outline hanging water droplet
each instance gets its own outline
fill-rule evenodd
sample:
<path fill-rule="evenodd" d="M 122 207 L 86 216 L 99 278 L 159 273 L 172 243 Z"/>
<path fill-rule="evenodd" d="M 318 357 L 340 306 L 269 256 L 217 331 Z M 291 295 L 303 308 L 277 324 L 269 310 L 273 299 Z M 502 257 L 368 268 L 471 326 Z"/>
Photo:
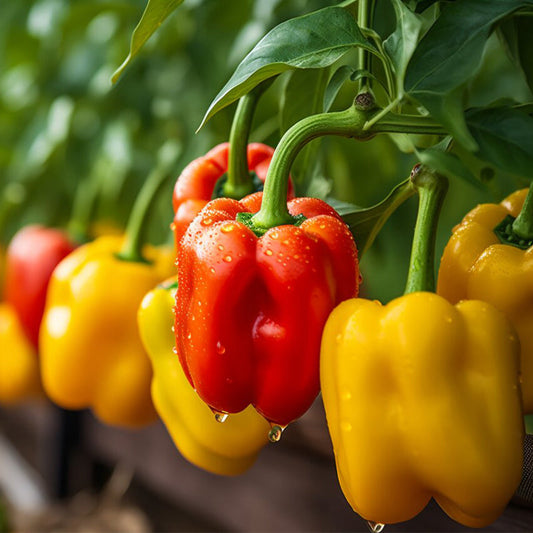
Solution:
<path fill-rule="evenodd" d="M 280 441 L 282 434 L 285 428 L 279 425 L 272 425 L 270 430 L 268 436 L 269 441 L 274 443 Z"/>
<path fill-rule="evenodd" d="M 372 533 L 380 533 L 384 530 L 385 526 L 385 524 L 371 521 L 367 521 L 367 525 L 369 529 Z"/>
<path fill-rule="evenodd" d="M 224 262 L 229 263 L 232 261 L 232 257 L 230 255 L 226 255 L 223 259 Z"/>
<path fill-rule="evenodd" d="M 273 251 L 269 249 L 268 248 L 265 252 L 265 253 L 267 256 L 271 256 L 273 255 Z"/>
<path fill-rule="evenodd" d="M 215 419 L 218 423 L 225 423 L 228 418 L 228 414 L 226 413 L 215 411 L 213 410 L 214 415 Z"/>
<path fill-rule="evenodd" d="M 224 233 L 228 233 L 233 231 L 234 229 L 234 225 L 226 225 L 221 228 L 221 231 Z"/>
<path fill-rule="evenodd" d="M 222 244 L 218 244 L 217 248 L 219 248 L 217 249 L 221 251 L 225 248 L 224 247 Z"/>
<path fill-rule="evenodd" d="M 211 267 L 210 269 L 211 273 L 215 274 L 216 272 L 214 267 Z"/>
<path fill-rule="evenodd" d="M 277 232 L 271 232 L 270 235 L 271 239 L 275 240 L 278 239 L 279 235 Z"/>
<path fill-rule="evenodd" d="M 226 349 L 224 345 L 219 341 L 218 341 L 216 345 L 216 349 L 217 353 L 221 355 L 225 353 Z"/>
<path fill-rule="evenodd" d="M 212 225 L 213 221 L 211 218 L 207 218 L 202 220 L 202 224 L 206 226 Z"/>

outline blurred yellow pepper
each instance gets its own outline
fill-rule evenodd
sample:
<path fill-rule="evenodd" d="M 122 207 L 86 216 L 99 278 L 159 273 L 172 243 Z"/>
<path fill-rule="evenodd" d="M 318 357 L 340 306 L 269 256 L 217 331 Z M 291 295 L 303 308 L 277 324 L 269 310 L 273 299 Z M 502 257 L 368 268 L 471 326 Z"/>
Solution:
<path fill-rule="evenodd" d="M 70 409 L 92 408 L 96 415 L 106 423 L 127 427 L 140 427 L 157 418 L 150 396 L 151 367 L 137 330 L 137 309 L 146 292 L 171 275 L 175 270 L 172 250 L 146 246 L 143 251 L 148 262 L 137 262 L 118 259 L 117 254 L 123 249 L 123 238 L 114 236 L 105 236 L 78 248 L 58 265 L 51 278 L 40 334 L 40 351 L 43 386 L 49 397 L 60 406 Z"/>
<path fill-rule="evenodd" d="M 521 366 L 524 412 L 533 414 L 533 246 L 526 250 L 507 244 L 502 244 L 493 230 L 508 214 L 517 217 L 522 207 L 528 191 L 524 189 L 513 193 L 500 204 L 483 204 L 478 206 L 465 216 L 462 222 L 455 227 L 451 238 L 446 247 L 441 261 L 438 280 L 437 292 L 452 303 L 465 299 L 477 299 L 489 302 L 508 316 L 517 330 L 521 346 Z"/>
<path fill-rule="evenodd" d="M 31 344 L 26 337 L 16 313 L 11 305 L 4 303 L 0 303 L 0 403 L 7 405 L 17 403 L 21 401 L 42 396 L 42 390 L 40 382 L 38 358 Z"/>
<path fill-rule="evenodd" d="M 481 527 L 490 523 L 501 513 L 520 482 L 522 462 L 523 423 L 518 375 L 519 343 L 511 325 L 503 314 L 485 302 L 465 301 L 453 306 L 443 298 L 429 292 L 413 292 L 382 306 L 379 302 L 360 299 L 349 300 L 336 308 L 328 319 L 322 340 L 321 369 L 322 392 L 342 490 L 353 509 L 369 521 L 393 523 L 410 519 L 421 511 L 432 496 L 449 516 L 468 527 Z"/>
<path fill-rule="evenodd" d="M 224 423 L 217 422 L 212 411 L 199 397 L 186 378 L 174 349 L 175 339 L 172 329 L 174 322 L 173 312 L 176 284 L 169 282 L 149 292 L 144 299 L 139 309 L 138 318 L 140 335 L 153 366 L 152 397 L 156 408 L 167 428 L 177 448 L 188 461 L 210 472 L 228 476 L 241 474 L 253 464 L 259 452 L 268 441 L 270 425 L 250 406 L 240 413 L 230 415 Z"/>

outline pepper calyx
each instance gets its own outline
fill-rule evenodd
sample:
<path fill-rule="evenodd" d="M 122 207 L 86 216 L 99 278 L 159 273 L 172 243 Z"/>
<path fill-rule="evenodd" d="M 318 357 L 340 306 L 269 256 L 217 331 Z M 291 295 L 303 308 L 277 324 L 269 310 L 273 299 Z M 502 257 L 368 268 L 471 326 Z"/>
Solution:
<path fill-rule="evenodd" d="M 244 225 L 254 232 L 255 235 L 259 237 L 263 236 L 271 228 L 265 227 L 261 227 L 255 224 L 253 218 L 256 213 L 245 212 L 241 212 L 236 215 L 236 220 Z M 294 216 L 291 215 L 292 221 L 288 221 L 285 225 L 292 225 L 297 227 L 301 225 L 307 218 L 302 214 Z"/>
<path fill-rule="evenodd" d="M 525 250 L 533 246 L 533 239 L 524 239 L 517 235 L 513 230 L 513 224 L 516 218 L 511 215 L 507 215 L 493 230 L 496 235 L 502 244 L 513 246 L 520 249 Z"/>
<path fill-rule="evenodd" d="M 250 179 L 248 183 L 244 184 L 245 188 L 238 189 L 228 183 L 228 175 L 226 171 L 216 182 L 211 199 L 215 199 L 223 197 L 226 197 L 239 200 L 248 195 L 257 192 L 263 191 L 264 183 L 259 178 L 256 173 L 252 171 L 249 173 Z"/>

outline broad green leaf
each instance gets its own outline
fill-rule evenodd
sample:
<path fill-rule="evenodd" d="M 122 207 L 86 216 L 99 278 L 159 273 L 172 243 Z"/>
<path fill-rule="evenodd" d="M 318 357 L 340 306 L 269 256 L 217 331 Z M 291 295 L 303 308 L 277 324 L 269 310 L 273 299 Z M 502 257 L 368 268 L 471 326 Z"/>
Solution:
<path fill-rule="evenodd" d="M 455 179 L 459 178 L 479 189 L 485 190 L 485 185 L 477 179 L 464 163 L 456 156 L 443 150 L 446 149 L 450 141 L 449 138 L 433 147 L 423 150 L 415 148 L 415 153 L 422 163 L 434 170 L 439 172 L 450 179 Z"/>
<path fill-rule="evenodd" d="M 350 229 L 356 242 L 360 257 L 370 248 L 380 230 L 393 212 L 406 200 L 415 194 L 415 189 L 410 179 L 407 179 L 395 187 L 385 199 L 376 205 L 368 208 L 363 208 L 344 202 L 330 198 L 326 200 L 341 216 Z"/>
<path fill-rule="evenodd" d="M 463 0 L 450 4 L 422 39 L 415 51 L 407 67 L 405 79 L 405 88 L 408 94 L 424 105 L 433 116 L 447 127 L 456 139 L 472 151 L 478 147 L 466 128 L 463 120 L 458 120 L 460 112 L 457 106 L 454 107 L 454 114 L 450 114 L 444 102 L 448 95 L 466 83 L 479 66 L 485 44 L 495 24 L 512 13 L 523 7 L 533 6 L 533 0 Z"/>
<path fill-rule="evenodd" d="M 397 22 L 396 30 L 384 41 L 384 48 L 392 62 L 396 77 L 397 94 L 400 96 L 404 93 L 404 81 L 407 65 L 416 48 L 417 42 L 423 27 L 423 19 L 418 15 L 414 13 L 400 0 L 391 0 L 396 14 Z"/>
<path fill-rule="evenodd" d="M 139 52 L 145 43 L 164 21 L 184 0 L 148 0 L 148 3 L 142 16 L 140 21 L 134 30 L 131 38 L 129 54 L 121 65 L 114 73 L 112 77 L 112 83 L 116 83 L 125 69 L 133 59 Z"/>
<path fill-rule="evenodd" d="M 230 79 L 215 98 L 208 109 L 200 127 L 217 112 L 248 92 L 260 82 L 288 70 L 318 68 L 328 67 L 350 50 L 356 47 L 361 47 L 374 51 L 376 50 L 364 37 L 355 20 L 344 8 L 333 6 L 282 23 L 270 31 L 241 62 Z"/>
<path fill-rule="evenodd" d="M 511 19 L 502 24 L 502 34 L 507 44 L 509 52 L 514 61 L 521 67 L 530 89 L 533 89 L 533 39 L 531 39 L 533 32 L 533 17 L 522 17 L 518 16 Z"/>
<path fill-rule="evenodd" d="M 533 118 L 517 109 L 505 107 L 498 108 L 476 109 L 466 112 L 467 123 L 472 134 L 478 143 L 479 149 L 476 156 L 493 164 L 498 167 L 528 179 L 533 179 Z"/>

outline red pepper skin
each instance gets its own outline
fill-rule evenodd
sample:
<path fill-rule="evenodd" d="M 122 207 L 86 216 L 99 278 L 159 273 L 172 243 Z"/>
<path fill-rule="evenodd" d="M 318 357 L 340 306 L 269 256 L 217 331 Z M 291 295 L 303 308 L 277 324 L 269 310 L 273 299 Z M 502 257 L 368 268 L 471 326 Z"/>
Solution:
<path fill-rule="evenodd" d="M 357 296 L 360 281 L 356 247 L 351 233 L 335 211 L 320 199 L 298 198 L 287 203 L 291 215 L 303 214 L 307 219 L 299 226 L 285 225 L 269 229 L 262 237 L 258 237 L 245 225 L 234 220 L 239 212 L 255 212 L 259 209 L 262 193 L 257 193 L 239 201 L 222 198 L 211 201 L 193 221 L 182 240 L 178 254 L 178 284 L 175 328 L 177 352 L 187 377 L 202 399 L 214 410 L 229 413 L 239 412 L 251 404 L 270 422 L 283 426 L 298 418 L 309 408 L 319 391 L 319 355 L 322 330 L 329 313 L 340 301 Z"/>
<path fill-rule="evenodd" d="M 6 259 L 5 289 L 4 294 L 5 300 L 13 306 L 16 311 L 25 334 L 36 349 L 38 348 L 39 330 L 44 310 L 48 285 L 52 272 L 60 261 L 74 250 L 75 246 L 63 231 L 38 225 L 31 225 L 23 228 L 13 237 L 7 250 Z"/>
<path fill-rule="evenodd" d="M 174 232 L 176 245 L 178 244 L 190 224 L 203 207 L 211 200 L 216 182 L 227 172 L 228 166 L 229 143 L 225 142 L 210 150 L 207 154 L 192 161 L 182 172 L 176 182 L 173 195 L 174 220 L 171 226 Z M 255 172 L 260 180 L 264 183 L 269 165 L 275 149 L 261 143 L 249 143 L 247 150 L 248 166 L 249 170 Z M 288 199 L 294 196 L 291 182 L 289 188 Z"/>

